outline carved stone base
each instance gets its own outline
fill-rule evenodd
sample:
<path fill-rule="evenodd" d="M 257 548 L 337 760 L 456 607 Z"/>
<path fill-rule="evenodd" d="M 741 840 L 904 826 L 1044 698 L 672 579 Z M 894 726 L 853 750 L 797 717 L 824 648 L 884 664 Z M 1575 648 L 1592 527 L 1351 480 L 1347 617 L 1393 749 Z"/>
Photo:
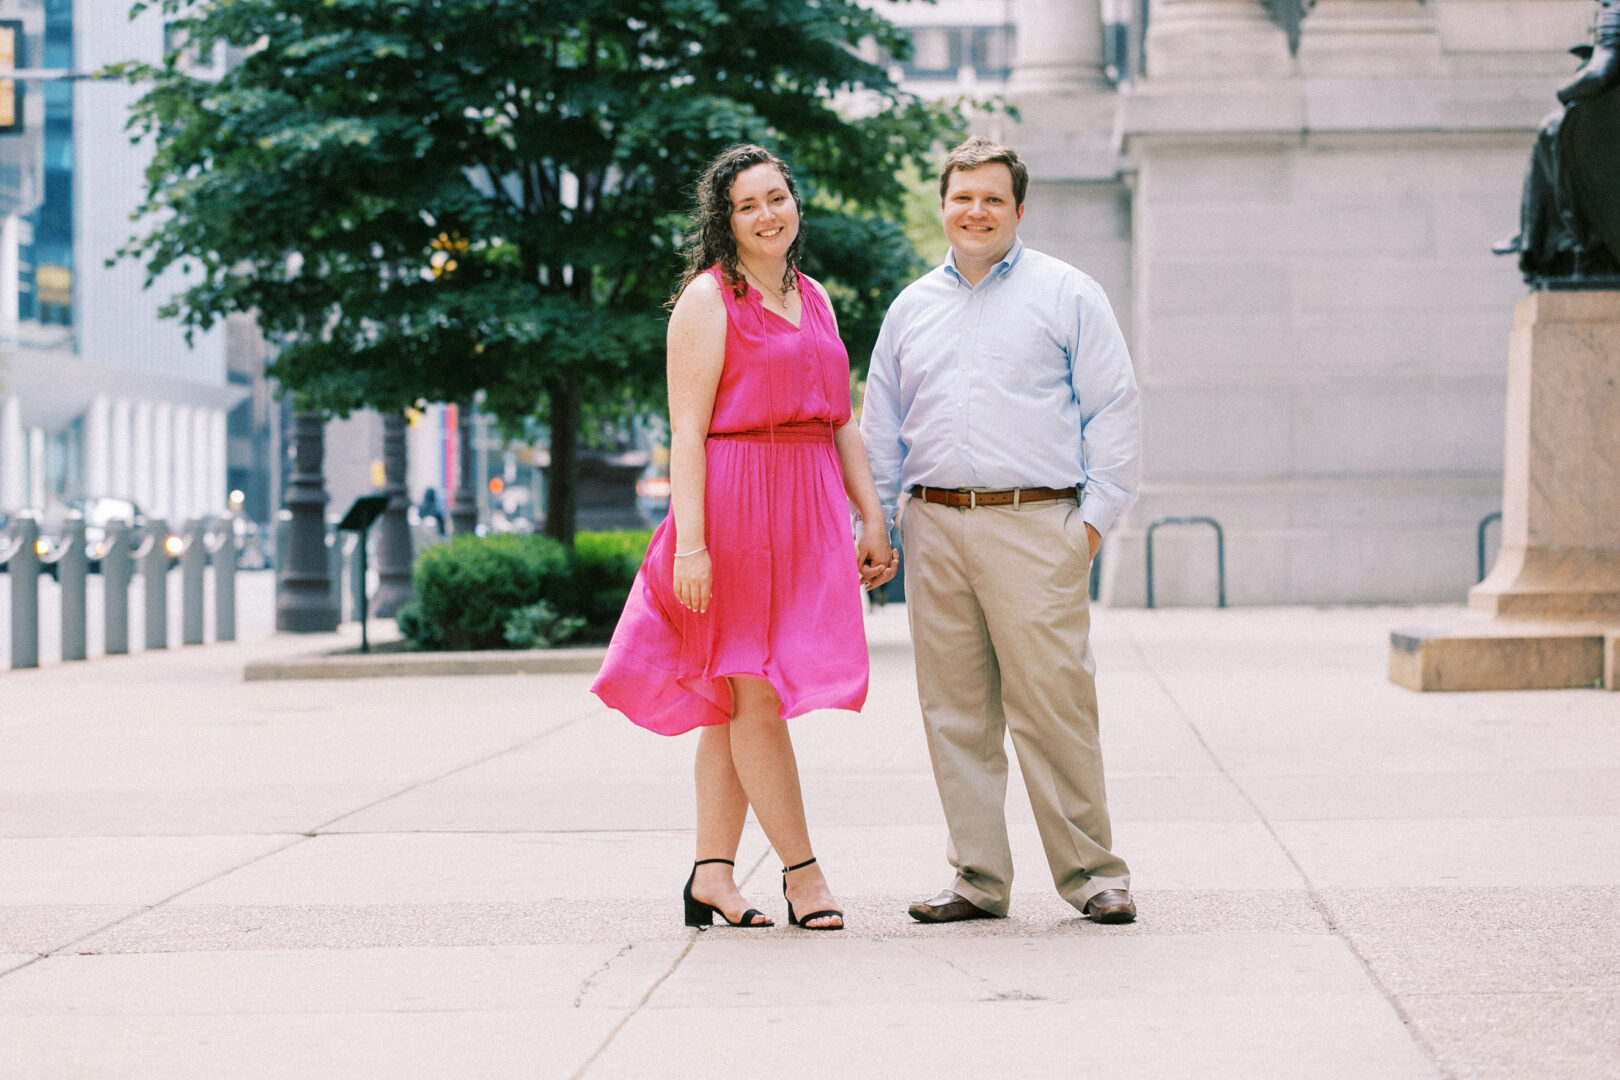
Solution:
<path fill-rule="evenodd" d="M 1446 626 L 1397 630 L 1392 633 L 1388 676 L 1392 682 L 1415 691 L 1500 690 L 1588 688 L 1606 686 L 1612 690 L 1620 689 L 1615 668 L 1620 661 L 1620 631 L 1590 623 L 1524 622 L 1477 618 Z"/>
<path fill-rule="evenodd" d="M 1502 547 L 1490 576 L 1470 591 L 1469 606 L 1477 615 L 1452 627 L 1392 633 L 1389 677 L 1398 684 L 1420 690 L 1551 688 L 1616 685 L 1615 637 L 1620 634 L 1620 292 L 1538 292 L 1520 301 L 1510 342 L 1504 472 Z"/>

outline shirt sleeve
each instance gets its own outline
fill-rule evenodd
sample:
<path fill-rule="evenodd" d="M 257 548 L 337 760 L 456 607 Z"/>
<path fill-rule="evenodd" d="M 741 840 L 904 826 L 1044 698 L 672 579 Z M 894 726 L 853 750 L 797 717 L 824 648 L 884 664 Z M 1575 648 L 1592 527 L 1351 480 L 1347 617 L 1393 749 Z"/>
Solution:
<path fill-rule="evenodd" d="M 1081 505 L 1082 520 L 1094 527 L 1100 535 L 1106 535 L 1118 518 L 1138 500 L 1140 480 L 1140 422 L 1138 389 L 1125 341 L 1105 294 L 1092 280 L 1083 277 L 1079 290 L 1079 323 L 1071 379 L 1081 417 L 1082 467 L 1086 482 Z"/>
<path fill-rule="evenodd" d="M 901 422 L 899 383 L 899 359 L 894 349 L 895 321 L 892 308 L 883 323 L 871 356 L 863 403 L 860 429 L 878 494 L 886 519 L 893 521 L 898 502 L 904 451 L 900 436 Z"/>

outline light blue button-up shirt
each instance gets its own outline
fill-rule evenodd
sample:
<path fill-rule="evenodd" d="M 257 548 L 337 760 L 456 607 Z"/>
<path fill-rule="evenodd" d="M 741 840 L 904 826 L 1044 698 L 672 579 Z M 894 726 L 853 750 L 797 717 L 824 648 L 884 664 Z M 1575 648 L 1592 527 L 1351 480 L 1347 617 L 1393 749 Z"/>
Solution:
<path fill-rule="evenodd" d="M 917 485 L 946 488 L 1064 487 L 1083 483 L 1082 518 L 1102 535 L 1138 498 L 1140 429 L 1137 387 L 1124 339 L 1103 290 L 1086 273 L 1016 242 L 975 288 L 958 273 L 953 254 L 902 292 L 889 309 L 873 351 L 860 428 L 885 513 L 893 518 L 901 491 Z"/>

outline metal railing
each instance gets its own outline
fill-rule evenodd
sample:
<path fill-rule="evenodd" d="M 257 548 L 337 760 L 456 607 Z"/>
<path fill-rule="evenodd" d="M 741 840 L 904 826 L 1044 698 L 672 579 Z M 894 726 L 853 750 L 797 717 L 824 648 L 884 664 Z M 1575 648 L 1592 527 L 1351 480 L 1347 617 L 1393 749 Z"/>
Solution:
<path fill-rule="evenodd" d="M 57 541 L 43 542 L 37 521 L 29 514 L 17 515 L 0 539 L 0 569 L 8 575 L 10 587 L 10 659 L 13 670 L 39 667 L 40 613 L 39 575 L 49 573 L 58 580 L 62 661 L 85 660 L 88 655 L 88 577 L 92 557 L 98 560 L 103 579 L 103 651 L 109 656 L 129 653 L 130 591 L 137 568 L 143 581 L 144 646 L 148 651 L 168 648 L 168 573 L 179 566 L 181 639 L 186 646 L 205 643 L 206 570 L 211 563 L 214 573 L 215 641 L 235 640 L 237 551 L 233 523 L 230 519 L 193 519 L 178 536 L 172 536 L 164 520 L 151 520 L 141 527 L 114 521 L 94 553 L 89 550 L 83 520 L 72 518 Z"/>
<path fill-rule="evenodd" d="M 1224 552 L 1224 533 L 1218 522 L 1210 516 L 1189 516 L 1185 517 L 1162 517 L 1155 520 L 1147 527 L 1145 539 L 1146 563 L 1146 608 L 1155 608 L 1153 538 L 1156 529 L 1170 525 L 1207 524 L 1215 530 L 1218 589 L 1218 608 L 1226 607 L 1226 582 Z"/>

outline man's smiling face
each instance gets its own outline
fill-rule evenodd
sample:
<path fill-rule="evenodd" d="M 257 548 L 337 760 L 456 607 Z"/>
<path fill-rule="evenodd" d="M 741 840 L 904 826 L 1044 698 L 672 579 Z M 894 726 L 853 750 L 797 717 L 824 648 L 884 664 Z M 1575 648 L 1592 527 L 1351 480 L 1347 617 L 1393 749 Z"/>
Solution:
<path fill-rule="evenodd" d="M 970 170 L 957 169 L 951 172 L 943 206 L 944 228 L 947 240 L 955 251 L 958 263 L 990 264 L 1001 258 L 1012 246 L 1024 207 L 1015 204 L 1012 174 L 1007 165 L 996 162 Z"/>

